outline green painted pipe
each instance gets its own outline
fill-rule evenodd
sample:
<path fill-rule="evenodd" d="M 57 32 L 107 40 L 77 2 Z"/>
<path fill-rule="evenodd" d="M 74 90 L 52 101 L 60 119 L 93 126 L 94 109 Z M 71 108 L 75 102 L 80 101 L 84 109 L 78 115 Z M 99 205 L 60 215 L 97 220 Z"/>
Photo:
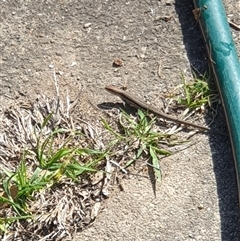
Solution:
<path fill-rule="evenodd" d="M 238 55 L 236 49 L 230 30 L 223 4 L 221 0 L 193 0 L 195 7 L 194 13 L 195 17 L 199 23 L 205 40 L 209 57 L 218 87 L 221 98 L 224 108 L 227 123 L 231 141 L 232 148 L 236 170 L 238 187 L 239 200 L 240 202 L 240 65 Z"/>

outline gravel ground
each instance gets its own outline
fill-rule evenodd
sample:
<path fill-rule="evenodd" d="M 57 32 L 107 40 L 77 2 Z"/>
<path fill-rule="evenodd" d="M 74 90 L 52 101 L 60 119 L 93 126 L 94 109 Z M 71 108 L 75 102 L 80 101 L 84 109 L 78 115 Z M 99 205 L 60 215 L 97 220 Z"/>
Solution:
<path fill-rule="evenodd" d="M 62 89 L 68 88 L 71 96 L 75 96 L 78 84 L 85 86 L 79 109 L 79 116 L 99 128 L 99 121 L 103 111 L 92 107 L 107 101 L 121 102 L 103 90 L 106 84 L 126 85 L 131 92 L 157 106 L 161 106 L 161 94 L 169 91 L 182 82 L 179 75 L 183 72 L 187 79 L 191 77 L 191 68 L 201 73 L 207 69 L 207 58 L 201 33 L 192 15 L 193 4 L 190 0 L 134 1 L 68 1 L 62 0 L 31 2 L 33 1 L 5 1 L 0 2 L 1 14 L 1 102 L 4 109 L 13 105 L 36 99 L 39 94 L 54 95 L 53 68 L 56 70 Z M 240 240 L 239 209 L 234 166 L 229 138 L 216 135 L 197 134 L 192 139 L 194 145 L 162 160 L 161 164 L 164 174 L 162 185 L 157 187 L 157 196 L 154 197 L 150 181 L 143 178 L 122 179 L 123 191 L 115 191 L 105 203 L 95 223 L 87 229 L 77 234 L 76 240 L 159 240 L 163 241 L 178 240 L 214 240 L 235 241 Z M 226 11 L 229 18 L 239 24 L 239 1 L 225 1 Z M 212 128 L 227 130 L 222 108 L 219 107 L 217 116 Z M 113 68 L 112 64 L 115 58 L 122 58 L 125 64 L 120 68 Z M 240 54 L 240 39 L 239 32 L 232 30 L 235 42 Z M 164 22 L 163 17 L 171 17 L 170 21 Z M 160 77 L 158 73 L 159 63 L 162 67 Z"/>

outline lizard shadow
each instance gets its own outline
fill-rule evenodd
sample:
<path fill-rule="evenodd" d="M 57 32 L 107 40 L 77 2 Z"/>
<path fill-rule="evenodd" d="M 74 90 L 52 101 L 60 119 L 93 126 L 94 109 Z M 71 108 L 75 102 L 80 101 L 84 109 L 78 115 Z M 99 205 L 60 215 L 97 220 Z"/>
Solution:
<path fill-rule="evenodd" d="M 237 234 L 240 234 L 240 222 L 238 202 L 238 193 L 235 168 L 234 166 L 233 157 L 231 150 L 231 146 L 229 138 L 213 135 L 215 134 L 209 134 L 209 141 L 212 154 L 213 168 L 217 185 L 218 202 L 221 222 L 221 234 L 222 240 L 236 240 Z M 193 71 L 202 74 L 208 69 L 207 53 L 203 36 L 197 23 L 193 16 L 192 11 L 194 9 L 193 2 L 189 0 L 175 0 L 175 7 L 181 26 L 184 44 L 191 67 Z M 221 126 L 227 133 L 227 127 L 222 106 L 220 107 L 214 123 L 211 129 L 221 129 Z"/>

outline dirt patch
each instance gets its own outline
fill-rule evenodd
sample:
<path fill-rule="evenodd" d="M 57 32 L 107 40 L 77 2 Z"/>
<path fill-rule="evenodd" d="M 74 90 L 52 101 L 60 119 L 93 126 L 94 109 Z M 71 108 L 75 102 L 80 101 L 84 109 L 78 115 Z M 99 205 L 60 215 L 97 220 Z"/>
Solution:
<path fill-rule="evenodd" d="M 162 106 L 161 93 L 168 92 L 181 82 L 180 77 L 182 71 L 187 78 L 191 78 L 191 69 L 203 73 L 207 68 L 206 54 L 201 33 L 192 15 L 193 6 L 191 1 L 101 1 L 61 1 L 42 1 L 36 4 L 31 1 L 1 1 L 1 95 L 2 111 L 11 107 L 33 102 L 42 94 L 50 98 L 55 96 L 54 71 L 59 82 L 61 95 L 65 97 L 68 91 L 71 100 L 75 99 L 82 85 L 84 88 L 74 117 L 83 119 L 96 127 L 101 134 L 102 128 L 99 120 L 103 111 L 96 106 L 107 101 L 121 102 L 103 90 L 107 84 L 127 85 L 130 92 L 156 106 Z M 240 240 L 238 200 L 235 173 L 229 140 L 223 137 L 199 134 L 192 139 L 194 146 L 162 161 L 164 176 L 162 186 L 158 187 L 157 197 L 154 198 L 149 180 L 143 179 L 123 180 L 124 192 L 114 192 L 93 227 L 79 234 L 76 239 L 93 240 L 175 240 Z M 237 3 L 231 0 L 226 5 L 228 16 L 232 21 L 239 22 Z M 227 130 L 221 108 L 212 128 Z M 232 30 L 235 42 L 240 53 L 240 41 L 238 32 Z M 113 61 L 118 58 L 123 59 L 123 65 L 118 68 L 113 67 Z"/>

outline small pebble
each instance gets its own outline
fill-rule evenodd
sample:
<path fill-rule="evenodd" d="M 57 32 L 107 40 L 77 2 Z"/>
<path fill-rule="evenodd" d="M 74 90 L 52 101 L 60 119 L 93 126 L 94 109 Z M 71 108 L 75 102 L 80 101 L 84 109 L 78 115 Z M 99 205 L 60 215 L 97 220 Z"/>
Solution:
<path fill-rule="evenodd" d="M 76 62 L 72 62 L 71 65 L 72 68 L 74 66 L 78 64 Z"/>
<path fill-rule="evenodd" d="M 201 203 L 200 205 L 199 203 L 198 208 L 200 210 L 204 209 L 204 207 Z"/>
<path fill-rule="evenodd" d="M 93 23 L 86 23 L 86 25 L 85 23 L 83 27 L 86 28 L 90 27 L 92 24 Z"/>

